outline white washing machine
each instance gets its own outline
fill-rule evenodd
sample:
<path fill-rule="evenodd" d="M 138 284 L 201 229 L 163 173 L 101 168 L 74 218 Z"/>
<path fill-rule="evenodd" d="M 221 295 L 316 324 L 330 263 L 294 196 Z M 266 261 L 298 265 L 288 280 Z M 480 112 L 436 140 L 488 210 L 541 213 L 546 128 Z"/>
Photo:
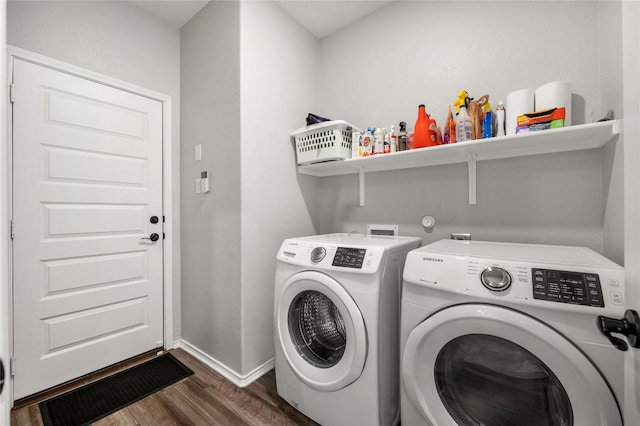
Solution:
<path fill-rule="evenodd" d="M 277 255 L 274 300 L 275 367 L 278 394 L 306 416 L 323 425 L 391 425 L 399 421 L 399 314 L 403 267 L 407 253 L 421 244 L 420 238 L 405 237 L 330 234 L 285 240 Z"/>
<path fill-rule="evenodd" d="M 404 273 L 401 324 L 401 409 L 403 426 L 432 425 L 438 426 L 459 425 L 583 425 L 622 426 L 621 404 L 623 400 L 623 352 L 615 348 L 599 329 L 600 317 L 621 318 L 624 314 L 624 269 L 588 248 L 442 240 L 408 253 Z"/>

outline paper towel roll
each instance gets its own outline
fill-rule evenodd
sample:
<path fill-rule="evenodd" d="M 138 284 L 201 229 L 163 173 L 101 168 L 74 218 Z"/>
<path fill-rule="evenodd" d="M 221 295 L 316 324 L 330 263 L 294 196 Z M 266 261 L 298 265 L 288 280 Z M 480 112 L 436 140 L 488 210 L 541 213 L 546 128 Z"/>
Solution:
<path fill-rule="evenodd" d="M 566 115 L 564 125 L 565 127 L 571 125 L 571 93 L 572 95 L 571 83 L 566 81 L 554 81 L 539 87 L 535 91 L 535 110 L 537 111 L 560 107 L 565 107 Z"/>
<path fill-rule="evenodd" d="M 512 92 L 507 95 L 505 108 L 506 110 L 506 135 L 516 135 L 517 117 L 522 114 L 529 113 L 534 111 L 534 93 L 533 89 L 522 89 L 517 91 Z"/>

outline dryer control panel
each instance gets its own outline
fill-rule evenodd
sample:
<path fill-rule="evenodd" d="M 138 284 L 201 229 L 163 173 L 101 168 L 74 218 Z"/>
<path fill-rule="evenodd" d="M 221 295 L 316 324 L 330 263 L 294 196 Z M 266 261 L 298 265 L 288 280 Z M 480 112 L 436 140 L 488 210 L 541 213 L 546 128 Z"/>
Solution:
<path fill-rule="evenodd" d="M 595 273 L 585 273 L 564 271 L 536 268 L 532 268 L 532 277 L 533 295 L 534 299 L 584 305 L 598 307 L 604 307 L 604 300 L 599 275 Z"/>

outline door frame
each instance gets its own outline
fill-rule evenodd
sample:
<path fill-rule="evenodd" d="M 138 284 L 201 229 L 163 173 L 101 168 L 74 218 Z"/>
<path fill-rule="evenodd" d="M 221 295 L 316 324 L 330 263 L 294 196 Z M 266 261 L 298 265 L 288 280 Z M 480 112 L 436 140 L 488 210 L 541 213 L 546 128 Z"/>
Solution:
<path fill-rule="evenodd" d="M 174 236 L 172 232 L 173 225 L 172 166 L 172 100 L 171 96 L 157 92 L 120 80 L 17 47 L 7 45 L 7 81 L 2 84 L 11 84 L 13 73 L 13 59 L 19 59 L 55 70 L 158 101 L 162 103 L 162 175 L 162 204 L 164 220 L 163 229 L 165 237 L 163 242 L 163 345 L 166 350 L 174 348 L 173 325 L 173 248 Z M 7 154 L 7 183 L 6 194 L 0 195 L 0 203 L 7 208 L 8 220 L 12 219 L 13 184 L 12 179 L 13 160 L 12 155 L 12 109 L 7 107 L 7 132 L 2 141 L 2 148 Z M 12 268 L 13 254 L 12 241 L 10 235 L 7 242 L 8 248 L 8 259 L 2 259 L 8 266 L 8 294 L 0 294 L 0 299 L 12 300 L 13 272 Z M 9 302 L 10 308 L 7 313 L 9 324 L 9 336 L 12 357 L 13 355 L 13 305 Z M 10 391 L 11 404 L 13 405 L 13 380 L 5 384 L 5 391 Z M 9 224 L 0 224 L 0 226 L 9 226 Z"/>

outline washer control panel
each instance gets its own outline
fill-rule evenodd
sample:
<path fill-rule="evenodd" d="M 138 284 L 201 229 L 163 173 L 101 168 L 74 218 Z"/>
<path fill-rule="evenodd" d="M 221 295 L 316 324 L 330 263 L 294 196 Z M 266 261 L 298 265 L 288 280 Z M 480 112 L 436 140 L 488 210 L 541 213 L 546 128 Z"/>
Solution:
<path fill-rule="evenodd" d="M 364 261 L 367 249 L 362 248 L 344 247 L 338 246 L 336 252 L 333 259 L 332 266 L 345 267 L 352 268 L 361 269 Z"/>
<path fill-rule="evenodd" d="M 595 273 L 585 273 L 554 270 L 537 268 L 531 268 L 532 276 L 533 295 L 534 299 L 584 305 L 596 307 L 604 307 L 604 299 L 600 281 L 599 275 Z"/>

